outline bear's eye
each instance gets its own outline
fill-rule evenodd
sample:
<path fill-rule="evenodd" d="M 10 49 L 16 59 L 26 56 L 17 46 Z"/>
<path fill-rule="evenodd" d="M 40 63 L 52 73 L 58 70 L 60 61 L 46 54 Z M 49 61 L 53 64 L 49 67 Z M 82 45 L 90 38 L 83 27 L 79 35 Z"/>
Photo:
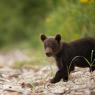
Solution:
<path fill-rule="evenodd" d="M 55 49 L 56 48 L 56 44 L 53 44 L 52 47 L 52 49 Z"/>

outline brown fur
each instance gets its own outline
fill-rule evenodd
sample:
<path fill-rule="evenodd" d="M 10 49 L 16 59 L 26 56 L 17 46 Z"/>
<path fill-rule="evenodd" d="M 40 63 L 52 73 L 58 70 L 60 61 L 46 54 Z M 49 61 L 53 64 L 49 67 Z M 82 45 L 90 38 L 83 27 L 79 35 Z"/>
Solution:
<path fill-rule="evenodd" d="M 66 68 L 69 68 L 69 65 L 70 67 L 69 73 L 74 70 L 75 66 L 81 67 L 85 68 L 83 67 L 89 67 L 90 69 L 90 71 L 94 71 L 95 69 L 95 67 L 94 66 L 90 67 L 88 63 L 87 63 L 83 57 L 84 57 L 89 61 L 91 61 L 91 51 L 95 49 L 95 39 L 93 38 L 85 38 L 77 40 L 74 41 L 69 43 L 63 42 L 61 42 L 61 36 L 62 35 L 58 34 L 53 38 L 49 38 L 51 37 L 47 38 L 45 35 L 41 35 L 41 40 L 43 41 L 45 49 L 46 54 L 48 57 L 53 56 L 55 58 L 56 62 L 56 64 L 59 70 L 56 73 L 54 78 L 52 80 L 51 78 L 51 83 L 55 83 L 60 81 L 62 78 L 64 81 L 68 81 L 68 69 Z M 73 58 L 77 56 L 81 56 L 79 57 L 72 61 Z M 95 57 L 95 53 L 93 56 L 93 60 Z M 95 65 L 95 62 L 94 63 Z M 71 67 L 70 65 L 71 64 Z"/>

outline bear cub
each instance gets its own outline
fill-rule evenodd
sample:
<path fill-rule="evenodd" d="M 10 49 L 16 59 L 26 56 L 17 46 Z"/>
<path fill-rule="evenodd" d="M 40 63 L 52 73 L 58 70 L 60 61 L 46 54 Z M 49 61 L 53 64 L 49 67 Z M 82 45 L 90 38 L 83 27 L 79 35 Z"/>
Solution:
<path fill-rule="evenodd" d="M 56 83 L 60 81 L 62 78 L 64 82 L 65 80 L 65 82 L 68 81 L 68 74 L 70 74 L 70 72 L 74 70 L 75 66 L 81 67 L 86 68 L 84 67 L 89 67 L 90 69 L 90 71 L 94 71 L 95 69 L 95 61 L 93 61 L 93 65 L 94 66 L 90 66 L 85 59 L 86 58 L 90 63 L 92 59 L 93 60 L 94 60 L 95 56 L 95 53 L 93 52 L 93 55 L 91 59 L 91 53 L 93 50 L 94 52 L 95 46 L 95 39 L 93 38 L 84 38 L 70 42 L 69 43 L 63 42 L 61 40 L 61 36 L 62 35 L 58 34 L 54 37 L 46 37 L 43 33 L 41 36 L 41 40 L 42 40 L 44 45 L 45 51 L 46 56 L 51 57 L 51 56 L 55 58 L 57 67 L 58 67 L 58 70 L 55 75 L 53 79 L 50 80 L 51 83 Z"/>

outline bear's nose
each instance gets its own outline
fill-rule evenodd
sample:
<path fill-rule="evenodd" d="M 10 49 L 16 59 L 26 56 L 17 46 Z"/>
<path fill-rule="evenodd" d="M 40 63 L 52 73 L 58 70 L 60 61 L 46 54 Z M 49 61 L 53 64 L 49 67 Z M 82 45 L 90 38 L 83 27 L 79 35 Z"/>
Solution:
<path fill-rule="evenodd" d="M 46 52 L 46 56 L 50 57 L 51 55 L 52 57 L 52 54 L 48 52 L 47 54 Z"/>
<path fill-rule="evenodd" d="M 52 56 L 52 49 L 48 47 L 47 47 L 45 51 L 47 57 L 48 55 L 48 57 Z"/>

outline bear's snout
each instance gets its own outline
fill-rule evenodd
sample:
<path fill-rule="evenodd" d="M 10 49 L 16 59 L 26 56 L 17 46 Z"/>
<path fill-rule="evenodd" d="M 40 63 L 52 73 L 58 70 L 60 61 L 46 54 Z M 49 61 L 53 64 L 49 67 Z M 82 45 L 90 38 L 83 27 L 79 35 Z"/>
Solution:
<path fill-rule="evenodd" d="M 50 48 L 46 48 L 45 53 L 47 54 L 45 55 L 49 57 L 52 56 L 52 49 Z"/>

